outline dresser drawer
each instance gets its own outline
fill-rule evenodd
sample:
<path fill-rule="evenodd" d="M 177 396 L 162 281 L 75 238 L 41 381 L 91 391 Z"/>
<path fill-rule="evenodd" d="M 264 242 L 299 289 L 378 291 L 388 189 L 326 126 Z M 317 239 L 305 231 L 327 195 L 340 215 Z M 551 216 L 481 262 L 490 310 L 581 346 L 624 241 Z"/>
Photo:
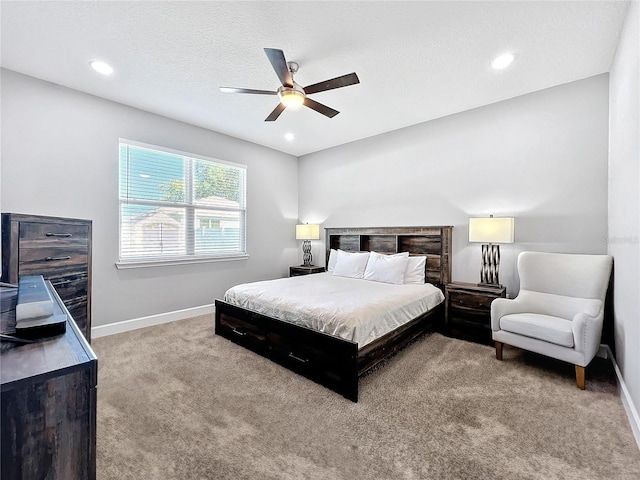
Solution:
<path fill-rule="evenodd" d="M 20 249 L 27 248 L 60 247 L 67 246 L 82 246 L 87 247 L 89 243 L 89 228 L 83 225 L 57 224 L 30 222 L 20 222 L 19 233 L 20 245 Z"/>
<path fill-rule="evenodd" d="M 88 250 L 86 246 L 71 246 L 66 248 L 55 247 L 51 247 L 35 249 L 21 249 L 19 255 L 18 269 L 20 276 L 41 274 L 48 279 L 57 276 L 86 273 L 88 269 Z"/>
<path fill-rule="evenodd" d="M 48 278 L 56 290 L 59 295 L 63 300 L 76 298 L 79 297 L 84 297 L 86 302 L 88 290 L 88 279 L 86 274 L 77 274 L 79 275 L 59 276 L 48 276 Z"/>
<path fill-rule="evenodd" d="M 67 300 L 62 299 L 65 306 L 74 320 L 79 329 L 84 333 L 87 340 L 90 340 L 90 328 L 88 324 L 89 315 L 88 314 L 88 302 L 86 296 L 80 296 Z"/>

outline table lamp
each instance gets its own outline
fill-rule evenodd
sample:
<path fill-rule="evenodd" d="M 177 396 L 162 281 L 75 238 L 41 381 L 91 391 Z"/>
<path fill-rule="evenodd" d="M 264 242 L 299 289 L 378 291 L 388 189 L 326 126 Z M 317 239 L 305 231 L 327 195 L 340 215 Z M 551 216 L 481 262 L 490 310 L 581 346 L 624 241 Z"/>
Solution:
<path fill-rule="evenodd" d="M 310 240 L 319 240 L 319 225 L 315 224 L 301 224 L 296 226 L 296 240 L 303 240 L 302 250 L 303 250 L 303 266 L 307 267 L 312 266 L 311 244 Z"/>
<path fill-rule="evenodd" d="M 510 217 L 495 218 L 491 216 L 488 218 L 469 218 L 469 242 L 478 242 L 483 243 L 482 248 L 482 265 L 479 285 L 500 286 L 499 277 L 500 250 L 498 243 L 514 243 L 514 218 Z"/>

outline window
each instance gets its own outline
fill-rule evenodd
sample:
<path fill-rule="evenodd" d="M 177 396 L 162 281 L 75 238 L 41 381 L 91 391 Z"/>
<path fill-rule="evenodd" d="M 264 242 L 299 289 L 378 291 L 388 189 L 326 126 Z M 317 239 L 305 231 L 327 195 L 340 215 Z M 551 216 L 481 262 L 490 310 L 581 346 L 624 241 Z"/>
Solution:
<path fill-rule="evenodd" d="M 246 257 L 245 241 L 246 237 L 246 166 L 121 139 L 119 146 L 120 255 L 118 267 L 144 266 L 169 262 L 185 262 L 240 258 Z"/>

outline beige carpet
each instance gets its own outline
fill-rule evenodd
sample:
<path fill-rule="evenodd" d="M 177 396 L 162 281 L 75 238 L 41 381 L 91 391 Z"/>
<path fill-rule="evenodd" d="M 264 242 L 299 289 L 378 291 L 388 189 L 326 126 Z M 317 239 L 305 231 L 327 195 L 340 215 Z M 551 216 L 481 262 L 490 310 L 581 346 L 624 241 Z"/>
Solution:
<path fill-rule="evenodd" d="M 640 455 L 621 404 L 608 361 L 597 359 L 596 365 L 587 371 L 587 391 L 575 388 L 572 367 L 506 346 L 503 363 L 495 360 L 493 348 L 433 334 L 421 338 L 360 381 L 360 402 L 355 404 L 330 391 L 220 337 L 214 335 L 213 316 L 204 316 L 94 340 L 93 345 L 99 359 L 97 437 L 97 480 L 154 479 L 332 479 L 640 479 Z"/>

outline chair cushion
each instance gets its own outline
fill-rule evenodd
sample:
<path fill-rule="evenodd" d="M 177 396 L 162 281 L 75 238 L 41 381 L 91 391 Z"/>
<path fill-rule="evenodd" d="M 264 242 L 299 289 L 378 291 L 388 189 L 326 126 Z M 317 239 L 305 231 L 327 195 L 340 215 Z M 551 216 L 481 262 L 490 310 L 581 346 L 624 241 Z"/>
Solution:
<path fill-rule="evenodd" d="M 506 315 L 500 318 L 500 328 L 505 331 L 537 339 L 570 348 L 574 347 L 574 342 L 571 321 L 563 318 L 553 316 L 529 313 L 519 313 Z"/>

